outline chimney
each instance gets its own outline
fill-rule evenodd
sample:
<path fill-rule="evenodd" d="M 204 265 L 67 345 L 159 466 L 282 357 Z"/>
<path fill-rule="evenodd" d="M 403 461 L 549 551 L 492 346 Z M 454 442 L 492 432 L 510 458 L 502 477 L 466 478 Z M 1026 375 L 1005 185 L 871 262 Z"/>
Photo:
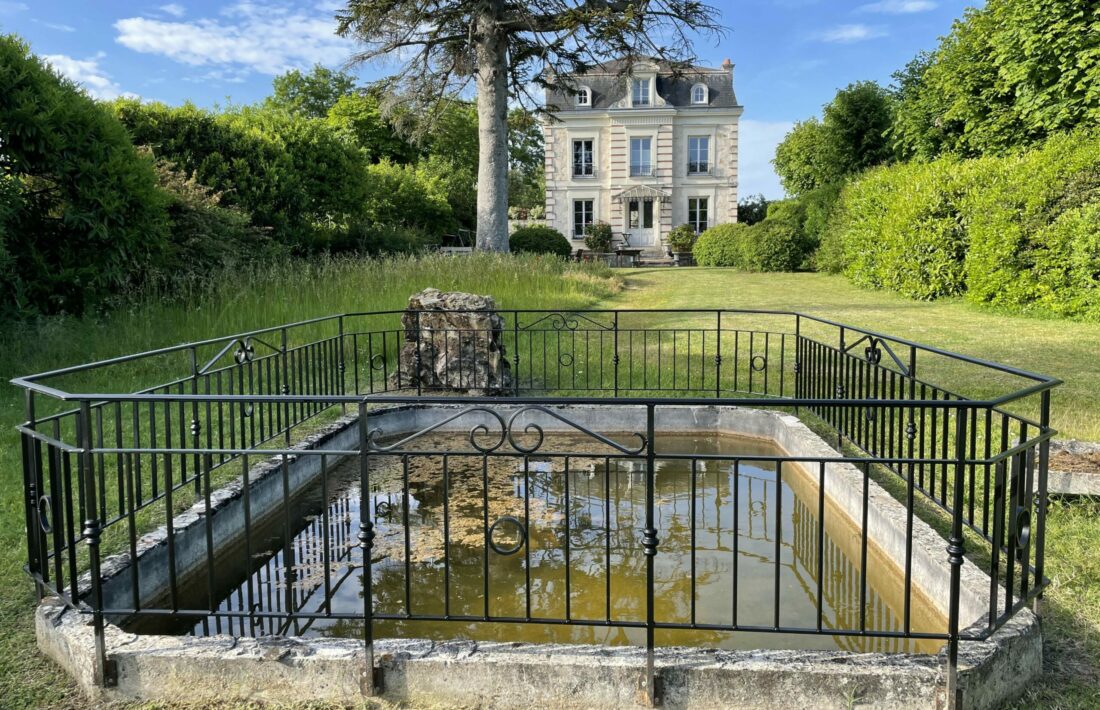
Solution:
<path fill-rule="evenodd" d="M 724 60 L 721 66 L 724 70 L 728 71 L 732 69 L 732 64 L 731 60 L 727 56 Z"/>

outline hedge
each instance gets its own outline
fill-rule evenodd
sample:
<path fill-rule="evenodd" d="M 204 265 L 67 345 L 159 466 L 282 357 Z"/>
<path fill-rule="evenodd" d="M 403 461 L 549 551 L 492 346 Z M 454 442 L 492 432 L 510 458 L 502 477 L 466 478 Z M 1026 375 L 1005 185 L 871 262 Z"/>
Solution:
<path fill-rule="evenodd" d="M 693 251 L 697 265 L 732 267 L 747 271 L 773 272 L 797 270 L 805 257 L 804 241 L 796 223 L 783 218 L 775 219 L 769 218 L 751 226 L 735 223 L 719 224 L 705 231 L 696 241 Z"/>
<path fill-rule="evenodd" d="M 563 257 L 569 257 L 572 252 L 571 244 L 559 231 L 550 227 L 534 225 L 516 229 L 510 237 L 509 243 L 511 251 L 518 253 L 552 254 Z"/>
<path fill-rule="evenodd" d="M 1020 312 L 1030 311 L 1100 320 L 1100 133 L 1080 131 L 1051 138 L 1038 148 L 1002 157 L 988 157 L 966 160 L 946 156 L 927 163 L 909 163 L 874 169 L 844 188 L 830 227 L 814 259 L 818 269 L 843 272 L 857 285 L 891 290 L 919 300 L 966 294 L 967 300 Z"/>

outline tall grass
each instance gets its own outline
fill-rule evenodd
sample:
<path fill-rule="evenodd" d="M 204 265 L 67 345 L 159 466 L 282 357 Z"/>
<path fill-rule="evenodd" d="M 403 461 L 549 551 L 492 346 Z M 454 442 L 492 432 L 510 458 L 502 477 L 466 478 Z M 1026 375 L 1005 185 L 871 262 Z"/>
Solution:
<path fill-rule="evenodd" d="M 22 391 L 5 383 L 9 378 L 75 364 L 336 313 L 404 308 L 409 295 L 428 287 L 492 295 L 500 308 L 582 308 L 611 295 L 618 284 L 607 267 L 571 265 L 550 257 L 477 254 L 463 257 L 434 256 L 375 259 L 332 257 L 267 265 L 249 271 L 214 274 L 171 295 L 153 291 L 130 295 L 129 305 L 96 317 L 44 319 L 33 323 L 5 323 L 0 354 L 0 478 L 0 628 L 0 696 L 5 706 L 46 706 L 82 704 L 70 683 L 34 651 L 32 587 L 21 571 L 26 555 L 23 519 L 21 448 L 14 428 L 24 417 Z M 148 382 L 111 381 L 111 391 L 129 391 Z M 112 370 L 112 376 L 123 380 L 119 370 Z"/>

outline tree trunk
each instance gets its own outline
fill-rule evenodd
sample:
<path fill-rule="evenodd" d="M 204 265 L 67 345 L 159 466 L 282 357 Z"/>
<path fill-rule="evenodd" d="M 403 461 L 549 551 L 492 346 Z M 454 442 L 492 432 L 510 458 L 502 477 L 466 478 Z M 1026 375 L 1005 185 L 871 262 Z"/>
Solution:
<path fill-rule="evenodd" d="M 508 103 L 507 35 L 496 26 L 496 18 L 491 14 L 484 14 L 478 19 L 479 40 L 476 47 L 477 71 L 476 79 L 479 141 L 479 156 L 477 194 L 477 246 L 478 250 L 508 252 L 508 166 L 509 160 L 507 123 Z"/>

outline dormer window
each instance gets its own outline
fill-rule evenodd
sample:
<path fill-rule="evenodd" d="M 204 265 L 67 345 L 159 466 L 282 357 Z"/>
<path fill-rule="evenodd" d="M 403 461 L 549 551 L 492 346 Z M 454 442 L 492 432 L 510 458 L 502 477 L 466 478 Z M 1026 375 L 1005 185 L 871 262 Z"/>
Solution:
<path fill-rule="evenodd" d="M 691 96 L 691 103 L 695 105 L 704 105 L 708 103 L 708 88 L 703 84 L 697 84 L 693 86 Z"/>
<path fill-rule="evenodd" d="M 632 106 L 647 106 L 651 104 L 650 93 L 650 79 L 636 79 L 632 80 Z"/>
<path fill-rule="evenodd" d="M 582 86 L 576 95 L 575 100 L 576 106 L 586 108 L 591 106 L 591 89 L 586 86 Z"/>

